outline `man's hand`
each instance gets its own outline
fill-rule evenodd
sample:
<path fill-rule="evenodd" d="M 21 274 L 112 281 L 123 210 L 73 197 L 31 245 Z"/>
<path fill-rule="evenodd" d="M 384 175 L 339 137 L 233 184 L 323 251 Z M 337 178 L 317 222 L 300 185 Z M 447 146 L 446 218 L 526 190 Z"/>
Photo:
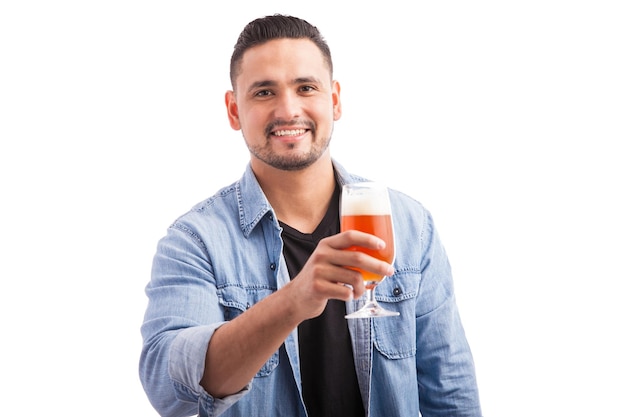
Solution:
<path fill-rule="evenodd" d="M 299 314 L 302 314 L 303 320 L 317 316 L 323 312 L 328 299 L 337 299 L 345 301 L 355 298 L 359 298 L 365 290 L 364 282 L 361 274 L 352 268 L 359 268 L 370 271 L 382 276 L 389 276 L 393 274 L 393 269 L 391 265 L 361 252 L 346 249 L 355 246 L 371 249 L 382 249 L 385 245 L 384 241 L 375 236 L 358 231 L 351 230 L 322 239 L 300 272 L 284 289 L 290 293 Z"/>
<path fill-rule="evenodd" d="M 216 330 L 209 344 L 206 357 L 205 371 L 201 384 L 210 394 L 218 398 L 240 391 L 251 379 L 264 363 L 280 346 L 288 335 L 304 320 L 318 316 L 322 313 L 329 299 L 349 300 L 360 297 L 366 288 L 360 272 L 349 268 L 356 267 L 384 276 L 393 275 L 392 265 L 360 252 L 346 249 L 355 246 L 371 249 L 379 249 L 384 247 L 384 241 L 372 235 L 357 231 L 347 231 L 321 240 L 300 273 L 284 287 L 253 306 L 231 321 L 226 323 Z"/>

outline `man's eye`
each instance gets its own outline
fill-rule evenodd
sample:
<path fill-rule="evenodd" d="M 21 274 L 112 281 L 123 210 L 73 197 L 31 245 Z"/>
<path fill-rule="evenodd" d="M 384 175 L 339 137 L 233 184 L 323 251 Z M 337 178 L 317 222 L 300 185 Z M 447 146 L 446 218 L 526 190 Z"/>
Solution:
<path fill-rule="evenodd" d="M 314 87 L 312 86 L 307 85 L 305 86 L 300 87 L 300 90 L 303 92 L 309 92 L 314 91 Z"/>
<path fill-rule="evenodd" d="M 255 93 L 255 96 L 263 97 L 270 96 L 272 94 L 270 90 L 262 90 Z"/>

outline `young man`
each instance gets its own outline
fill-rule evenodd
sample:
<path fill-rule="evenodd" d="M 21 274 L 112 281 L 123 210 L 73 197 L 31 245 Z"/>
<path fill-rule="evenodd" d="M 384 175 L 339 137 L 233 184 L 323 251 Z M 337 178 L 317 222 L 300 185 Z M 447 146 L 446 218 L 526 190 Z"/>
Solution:
<path fill-rule="evenodd" d="M 144 345 L 140 361 L 140 378 L 152 403 L 162 416 L 379 416 L 477 416 L 481 415 L 472 357 L 458 315 L 448 261 L 428 212 L 417 201 L 391 190 L 397 250 L 394 266 L 348 249 L 353 246 L 376 249 L 385 244 L 375 236 L 353 231 L 340 233 L 338 208 L 341 184 L 364 180 L 348 173 L 330 156 L 329 147 L 334 122 L 341 117 L 340 85 L 332 77 L 331 53 L 317 29 L 299 18 L 275 15 L 249 22 L 237 41 L 231 61 L 232 90 L 225 94 L 230 127 L 241 130 L 251 158 L 244 176 L 175 221 L 157 247 L 151 280 L 146 289 L 149 301 L 142 330 Z M 359 273 L 347 267 L 358 267 L 387 277 L 376 290 L 386 308 L 400 312 L 400 317 L 346 320 L 343 315 L 357 309 L 365 287 Z"/>

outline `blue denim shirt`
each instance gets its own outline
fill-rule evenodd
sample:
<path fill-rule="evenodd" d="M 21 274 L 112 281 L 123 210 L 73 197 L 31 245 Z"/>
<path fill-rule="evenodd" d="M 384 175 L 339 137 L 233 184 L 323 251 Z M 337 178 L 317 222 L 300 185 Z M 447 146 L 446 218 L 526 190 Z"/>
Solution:
<path fill-rule="evenodd" d="M 242 178 L 193 208 L 174 222 L 159 242 L 154 260 L 151 280 L 145 289 L 149 301 L 141 331 L 144 341 L 140 362 L 140 378 L 150 401 L 161 416 L 307 416 L 302 398 L 297 329 L 292 332 L 280 348 L 241 392 L 221 399 L 212 397 L 199 384 L 203 374 L 207 346 L 215 330 L 288 282 L 290 278 L 282 254 L 281 228 L 249 165 Z M 401 417 L 414 416 L 481 416 L 473 361 L 456 306 L 449 263 L 428 211 L 419 203 L 404 194 L 391 190 L 390 195 L 396 232 L 395 274 L 381 282 L 376 291 L 377 298 L 387 308 L 401 312 L 399 317 L 349 320 L 356 371 L 367 416 Z M 364 180 L 349 174 L 333 161 L 340 184 Z M 346 304 L 347 312 L 355 311 L 363 300 L 356 300 Z"/>

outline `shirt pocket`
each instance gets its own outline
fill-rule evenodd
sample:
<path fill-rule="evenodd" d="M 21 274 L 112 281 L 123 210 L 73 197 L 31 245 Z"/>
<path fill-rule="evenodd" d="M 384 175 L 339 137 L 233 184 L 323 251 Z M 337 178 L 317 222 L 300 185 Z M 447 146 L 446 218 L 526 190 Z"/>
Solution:
<path fill-rule="evenodd" d="M 421 274 L 414 270 L 399 270 L 392 276 L 385 279 L 375 290 L 376 299 L 386 308 L 400 313 L 400 317 L 378 318 L 373 319 L 374 339 L 375 348 L 384 356 L 389 359 L 401 359 L 416 356 L 416 332 L 415 305 L 421 279 Z"/>
<path fill-rule="evenodd" d="M 250 307 L 269 295 L 273 293 L 273 290 L 265 288 L 246 288 L 239 286 L 231 285 L 220 288 L 217 293 L 220 305 L 223 311 L 225 321 L 229 321 L 237 317 Z M 261 368 L 255 377 L 262 377 L 270 375 L 279 364 L 279 353 L 277 350 Z"/>

